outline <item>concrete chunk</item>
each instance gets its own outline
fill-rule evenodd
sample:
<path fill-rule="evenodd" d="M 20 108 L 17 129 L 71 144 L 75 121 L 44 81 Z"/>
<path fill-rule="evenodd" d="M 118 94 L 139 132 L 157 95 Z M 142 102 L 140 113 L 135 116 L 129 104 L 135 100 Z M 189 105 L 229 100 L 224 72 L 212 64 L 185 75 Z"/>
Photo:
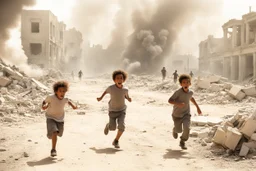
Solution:
<path fill-rule="evenodd" d="M 203 116 L 195 116 L 191 118 L 191 122 L 194 126 L 195 125 L 201 126 L 208 125 L 212 126 L 221 124 L 223 120 L 222 119 L 217 117 Z"/>
<path fill-rule="evenodd" d="M 256 141 L 256 133 L 253 133 L 251 137 L 251 141 L 252 140 Z"/>
<path fill-rule="evenodd" d="M 209 88 L 210 91 L 214 92 L 218 92 L 222 90 L 222 89 L 221 85 L 217 84 L 211 84 Z"/>
<path fill-rule="evenodd" d="M 33 78 L 32 79 L 32 80 L 36 85 L 42 89 L 49 90 L 49 88 L 45 86 L 45 85 L 38 81 Z"/>
<path fill-rule="evenodd" d="M 243 91 L 242 93 L 242 88 L 238 86 L 233 86 L 229 92 L 230 95 L 234 98 L 240 101 L 245 98 L 246 95 Z"/>
<path fill-rule="evenodd" d="M 245 94 L 248 96 L 256 96 L 256 86 L 252 87 L 249 87 L 241 89 L 245 92 Z"/>
<path fill-rule="evenodd" d="M 213 142 L 221 145 L 224 146 L 226 137 L 226 132 L 222 127 L 218 127 L 212 140 Z"/>
<path fill-rule="evenodd" d="M 197 85 L 198 87 L 204 89 L 208 89 L 210 86 L 210 82 L 207 80 L 198 80 Z"/>
<path fill-rule="evenodd" d="M 239 156 L 246 156 L 248 153 L 250 149 L 256 149 L 256 141 L 252 141 L 250 142 L 244 142 L 240 151 Z"/>
<path fill-rule="evenodd" d="M 213 75 L 211 76 L 210 76 L 206 79 L 211 83 L 219 83 L 221 79 L 221 76 Z"/>
<path fill-rule="evenodd" d="M 240 132 L 244 134 L 247 138 L 251 137 L 254 132 L 256 131 L 256 120 L 253 119 L 253 117 L 249 117 L 243 124 L 240 129 Z"/>
<path fill-rule="evenodd" d="M 23 75 L 20 73 L 11 69 L 10 67 L 4 67 L 3 69 L 7 74 L 8 72 L 8 76 L 9 75 L 13 78 L 18 80 L 22 80 L 23 79 Z"/>
<path fill-rule="evenodd" d="M 10 79 L 6 77 L 0 77 L 0 87 L 5 87 L 9 85 L 12 81 Z"/>
<path fill-rule="evenodd" d="M 227 130 L 225 144 L 225 146 L 232 150 L 236 150 L 235 149 L 239 142 L 242 136 L 242 134 L 237 130 L 239 129 L 235 128 L 228 127 Z"/>

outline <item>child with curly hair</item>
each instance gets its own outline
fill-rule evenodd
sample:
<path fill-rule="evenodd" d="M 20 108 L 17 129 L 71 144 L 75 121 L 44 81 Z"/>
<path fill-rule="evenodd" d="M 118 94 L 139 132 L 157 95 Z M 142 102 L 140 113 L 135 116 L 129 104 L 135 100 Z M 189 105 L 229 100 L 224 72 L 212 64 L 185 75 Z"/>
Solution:
<path fill-rule="evenodd" d="M 46 115 L 45 113 L 47 120 L 46 119 L 47 129 L 47 137 L 52 140 L 52 145 L 51 156 L 53 157 L 57 155 L 56 146 L 57 140 L 57 136 L 61 137 L 63 135 L 64 127 L 64 118 L 65 114 L 64 109 L 65 105 L 68 104 L 74 109 L 77 109 L 77 106 L 72 103 L 68 98 L 65 98 L 65 94 L 68 90 L 69 87 L 68 82 L 64 81 L 57 81 L 53 86 L 53 88 L 54 94 L 49 96 L 43 101 L 42 105 L 42 109 L 46 111 Z"/>
<path fill-rule="evenodd" d="M 109 123 L 107 123 L 104 130 L 104 134 L 107 135 L 110 129 L 110 131 L 115 131 L 117 126 L 118 130 L 116 137 L 113 142 L 112 145 L 116 148 L 120 148 L 119 141 L 119 140 L 125 129 L 125 123 L 126 109 L 127 107 L 125 103 L 125 99 L 127 99 L 130 103 L 132 100 L 129 96 L 128 92 L 128 88 L 124 87 L 123 84 L 127 78 L 127 73 L 121 70 L 113 71 L 112 78 L 115 84 L 112 85 L 107 88 L 103 93 L 101 97 L 97 98 L 98 101 L 101 101 L 103 97 L 107 94 L 110 94 L 109 109 Z M 117 125 L 118 122 L 118 127 Z"/>

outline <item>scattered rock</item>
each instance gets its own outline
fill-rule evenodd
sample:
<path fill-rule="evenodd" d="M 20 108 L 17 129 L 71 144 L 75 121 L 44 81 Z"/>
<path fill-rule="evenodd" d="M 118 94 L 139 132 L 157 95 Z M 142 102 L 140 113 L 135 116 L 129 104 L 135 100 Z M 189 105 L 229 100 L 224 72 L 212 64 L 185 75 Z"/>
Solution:
<path fill-rule="evenodd" d="M 24 152 L 24 157 L 29 157 L 29 156 L 27 152 Z"/>
<path fill-rule="evenodd" d="M 0 148 L 0 152 L 3 152 L 8 151 L 6 149 L 2 148 Z"/>

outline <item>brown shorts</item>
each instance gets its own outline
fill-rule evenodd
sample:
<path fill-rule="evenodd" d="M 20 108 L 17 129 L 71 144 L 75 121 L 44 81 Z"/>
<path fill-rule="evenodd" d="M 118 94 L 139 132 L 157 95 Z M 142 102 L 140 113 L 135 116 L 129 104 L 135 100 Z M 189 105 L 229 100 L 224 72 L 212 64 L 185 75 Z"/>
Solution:
<path fill-rule="evenodd" d="M 113 131 L 117 129 L 116 128 L 117 126 L 118 130 L 123 132 L 125 129 L 125 122 L 126 110 L 121 110 L 123 111 L 109 111 L 109 130 Z M 118 122 L 118 127 L 117 125 Z"/>
<path fill-rule="evenodd" d="M 59 137 L 61 137 L 63 135 L 64 129 L 64 122 L 58 122 L 52 119 L 47 118 L 46 122 L 47 126 L 47 136 L 50 140 L 51 139 L 54 132 L 57 132 Z"/>

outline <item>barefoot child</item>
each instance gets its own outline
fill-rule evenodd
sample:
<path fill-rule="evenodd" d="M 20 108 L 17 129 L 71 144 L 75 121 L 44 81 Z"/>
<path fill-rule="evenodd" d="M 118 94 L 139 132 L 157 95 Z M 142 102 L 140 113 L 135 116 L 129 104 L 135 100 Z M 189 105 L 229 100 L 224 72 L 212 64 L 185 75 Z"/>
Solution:
<path fill-rule="evenodd" d="M 116 122 L 118 123 L 118 127 L 117 125 L 118 131 L 116 137 L 113 142 L 112 145 L 116 148 L 120 148 L 119 143 L 119 139 L 123 133 L 125 129 L 125 123 L 126 109 L 127 107 L 125 103 L 125 99 L 127 99 L 130 103 L 132 100 L 128 94 L 128 89 L 125 87 L 123 85 L 127 77 L 127 75 L 124 71 L 118 70 L 113 72 L 112 77 L 113 80 L 115 84 L 112 85 L 108 87 L 102 95 L 102 96 L 96 99 L 99 101 L 101 101 L 103 97 L 107 94 L 110 94 L 109 109 L 109 123 L 107 123 L 104 130 L 104 134 L 107 135 L 110 129 L 110 131 L 112 131 L 116 130 Z"/>
<path fill-rule="evenodd" d="M 183 149 L 187 149 L 186 144 L 185 146 L 185 141 L 187 141 L 189 137 L 190 125 L 190 120 L 191 116 L 190 109 L 190 101 L 196 106 L 198 114 L 201 115 L 201 111 L 195 100 L 192 96 L 193 96 L 193 92 L 188 88 L 191 84 L 191 77 L 188 75 L 183 74 L 179 77 L 179 81 L 181 86 L 181 88 L 174 92 L 174 93 L 169 99 L 169 103 L 175 105 L 173 106 L 173 110 L 172 117 L 174 122 L 173 135 L 173 136 L 176 140 L 178 137 L 178 133 L 182 133 L 181 137 L 180 138 L 180 147 Z M 182 129 L 183 126 L 183 131 Z"/>
<path fill-rule="evenodd" d="M 56 150 L 57 136 L 61 137 L 63 133 L 64 129 L 64 117 L 65 113 L 64 110 L 64 106 L 68 103 L 73 109 L 77 109 L 77 106 L 76 106 L 70 101 L 66 98 L 64 98 L 65 94 L 68 90 L 68 82 L 62 81 L 58 81 L 53 85 L 54 95 L 49 96 L 43 101 L 42 106 L 42 110 L 46 110 L 46 114 L 47 122 L 46 120 L 47 126 L 47 137 L 52 140 L 52 145 L 51 156 L 56 156 L 57 154 Z"/>

